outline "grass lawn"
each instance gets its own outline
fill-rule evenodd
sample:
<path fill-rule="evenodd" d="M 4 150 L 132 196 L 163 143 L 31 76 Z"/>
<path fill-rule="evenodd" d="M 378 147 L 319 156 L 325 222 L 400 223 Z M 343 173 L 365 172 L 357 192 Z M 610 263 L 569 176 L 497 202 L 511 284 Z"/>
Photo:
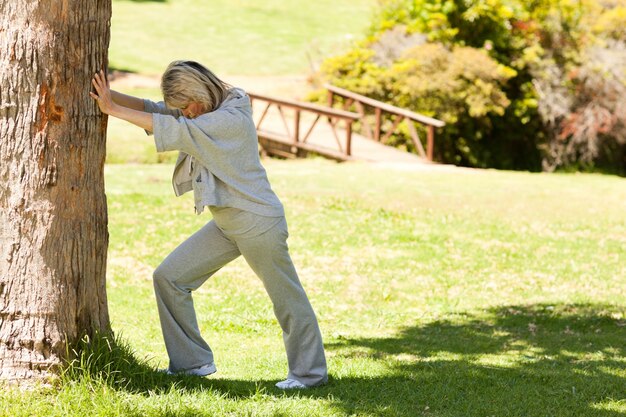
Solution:
<path fill-rule="evenodd" d="M 0 393 L 0 416 L 475 416 L 626 416 L 626 180 L 611 176 L 564 174 L 553 175 L 487 171 L 468 173 L 418 172 L 356 164 L 339 164 L 318 160 L 288 162 L 271 160 L 265 162 L 273 186 L 286 205 L 291 236 L 289 242 L 294 261 L 320 321 L 327 349 L 331 379 L 327 386 L 302 392 L 281 392 L 272 385 L 286 375 L 286 361 L 279 328 L 261 284 L 241 259 L 224 268 L 194 295 L 201 330 L 214 349 L 219 373 L 207 379 L 158 375 L 153 369 L 167 365 L 151 283 L 151 272 L 169 251 L 208 220 L 208 215 L 194 216 L 190 197 L 174 198 L 170 184 L 170 165 L 107 165 L 106 172 L 110 228 L 108 279 L 109 307 L 114 329 L 122 341 L 121 348 L 91 347 L 92 356 L 84 355 L 57 386 L 26 392 L 5 390 Z"/>
<path fill-rule="evenodd" d="M 330 54 L 347 47 L 353 38 L 361 38 L 369 24 L 376 0 L 320 0 L 312 1 L 290 0 L 166 0 L 145 1 L 113 0 L 113 8 L 110 50 L 110 65 L 115 68 L 150 74 L 160 74 L 171 61 L 177 59 L 195 59 L 210 67 L 218 74 L 257 75 L 301 74 L 309 70 L 311 61 L 315 62 Z"/>

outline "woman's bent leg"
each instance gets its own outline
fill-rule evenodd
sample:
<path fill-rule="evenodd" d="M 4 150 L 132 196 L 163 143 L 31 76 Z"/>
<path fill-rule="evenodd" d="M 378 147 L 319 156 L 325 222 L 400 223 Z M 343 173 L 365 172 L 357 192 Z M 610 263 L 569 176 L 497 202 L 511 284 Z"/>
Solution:
<path fill-rule="evenodd" d="M 213 354 L 209 346 L 200 335 L 191 293 L 198 288 L 212 275 L 229 262 L 238 257 L 240 253 L 236 246 L 220 231 L 213 221 L 211 221 L 179 246 L 169 255 L 154 272 L 153 279 L 158 309 L 164 340 L 170 361 L 169 370 L 175 372 L 194 368 L 213 363 Z"/>
<path fill-rule="evenodd" d="M 246 261 L 262 281 L 271 299 L 277 319 L 283 331 L 283 337 L 286 349 L 289 369 L 288 378 L 296 380 L 307 386 L 315 386 L 327 382 L 327 367 L 322 339 L 315 313 L 300 282 L 296 271 L 289 254 L 286 240 L 288 235 L 286 222 L 283 218 L 278 224 L 259 236 L 237 239 L 237 244 Z"/>

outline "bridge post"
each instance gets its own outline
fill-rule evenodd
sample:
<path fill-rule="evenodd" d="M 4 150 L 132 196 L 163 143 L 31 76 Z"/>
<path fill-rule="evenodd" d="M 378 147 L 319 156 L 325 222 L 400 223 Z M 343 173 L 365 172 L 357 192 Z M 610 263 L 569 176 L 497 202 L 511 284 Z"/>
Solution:
<path fill-rule="evenodd" d="M 374 137 L 375 141 L 380 142 L 381 125 L 382 121 L 382 109 L 376 106 L 375 111 L 375 124 Z"/>
<path fill-rule="evenodd" d="M 328 93 L 327 99 L 328 107 L 332 108 L 334 103 L 334 94 L 333 92 L 329 90 Z"/>
<path fill-rule="evenodd" d="M 294 123 L 295 123 L 294 130 L 294 137 L 293 139 L 296 144 L 299 142 L 300 134 L 300 110 L 296 108 L 295 112 Z"/>
<path fill-rule="evenodd" d="M 352 122 L 348 120 L 346 120 L 346 131 L 347 135 L 346 146 L 346 154 L 347 156 L 351 156 L 351 150 L 352 130 Z"/>
<path fill-rule="evenodd" d="M 433 161 L 433 151 L 434 145 L 435 127 L 431 125 L 428 126 L 427 137 L 427 158 L 429 161 Z"/>

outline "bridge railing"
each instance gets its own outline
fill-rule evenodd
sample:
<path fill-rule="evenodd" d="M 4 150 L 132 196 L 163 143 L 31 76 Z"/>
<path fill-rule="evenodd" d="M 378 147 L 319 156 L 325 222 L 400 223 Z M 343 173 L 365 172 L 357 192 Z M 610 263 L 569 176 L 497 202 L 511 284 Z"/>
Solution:
<path fill-rule="evenodd" d="M 354 105 L 361 117 L 360 119 L 362 123 L 364 136 L 379 142 L 384 142 L 395 132 L 402 121 L 406 120 L 410 135 L 419 155 L 432 161 L 435 138 L 435 128 L 445 126 L 445 122 L 373 99 L 326 83 L 324 86 L 328 91 L 328 106 L 333 107 L 336 95 L 345 99 L 343 105 L 344 111 Z M 425 152 L 416 128 L 414 122 L 427 126 L 427 148 Z M 381 139 L 383 117 L 386 113 L 391 117 L 395 116 L 392 126 Z M 366 106 L 370 107 L 374 109 L 374 126 L 371 125 L 366 116 Z"/>
<path fill-rule="evenodd" d="M 265 107 L 256 124 L 260 144 L 267 152 L 289 158 L 297 155 L 298 151 L 313 152 L 338 160 L 346 160 L 351 159 L 352 133 L 352 124 L 360 118 L 359 114 L 343 110 L 335 109 L 308 103 L 289 100 L 253 93 L 248 93 L 252 103 L 257 101 L 265 103 Z M 321 117 L 327 120 L 336 141 L 337 149 L 313 144 L 307 142 Z M 282 120 L 284 132 L 274 132 L 262 126 L 269 111 L 272 106 L 276 108 Z M 304 133 L 302 118 L 302 113 L 312 114 L 316 117 Z M 341 121 L 345 123 L 345 143 L 343 145 L 336 128 Z M 285 108 L 293 111 L 293 120 L 290 126 L 285 113 Z"/>

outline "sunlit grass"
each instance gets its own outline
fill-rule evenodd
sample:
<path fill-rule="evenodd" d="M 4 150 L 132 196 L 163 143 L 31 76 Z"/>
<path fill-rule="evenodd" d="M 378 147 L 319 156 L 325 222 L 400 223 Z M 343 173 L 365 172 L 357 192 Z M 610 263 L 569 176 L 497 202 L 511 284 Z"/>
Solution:
<path fill-rule="evenodd" d="M 154 370 L 167 364 L 152 289 L 151 272 L 174 247 L 210 219 L 208 215 L 194 216 L 191 197 L 174 198 L 170 181 L 171 165 L 110 165 L 106 167 L 110 230 L 108 277 L 109 307 L 114 330 L 122 341 L 107 354 L 107 344 L 93 342 L 86 351 L 105 352 L 104 361 L 87 366 L 77 362 L 61 384 L 49 389 L 18 395 L 9 391 L 0 394 L 0 415 L 265 416 L 616 416 L 626 414 L 626 302 L 626 182 L 618 177 L 595 175 L 557 175 L 488 171 L 426 172 L 314 160 L 292 162 L 264 160 L 274 188 L 285 204 L 290 228 L 290 249 L 301 279 L 318 314 L 327 349 L 331 379 L 327 386 L 309 391 L 282 393 L 272 385 L 287 374 L 280 329 L 262 285 L 242 260 L 235 261 L 209 280 L 194 296 L 201 330 L 215 351 L 218 374 L 205 379 L 163 376 Z"/>
<path fill-rule="evenodd" d="M 176 59 L 194 59 L 204 63 L 219 74 L 253 75 L 301 74 L 311 69 L 311 64 L 350 45 L 353 38 L 361 38 L 369 24 L 376 0 L 323 0 L 311 1 L 289 0 L 215 0 L 211 1 L 193 0 L 141 1 L 113 0 L 110 54 L 110 62 L 113 67 L 143 73 L 160 74 L 168 63 Z"/>

